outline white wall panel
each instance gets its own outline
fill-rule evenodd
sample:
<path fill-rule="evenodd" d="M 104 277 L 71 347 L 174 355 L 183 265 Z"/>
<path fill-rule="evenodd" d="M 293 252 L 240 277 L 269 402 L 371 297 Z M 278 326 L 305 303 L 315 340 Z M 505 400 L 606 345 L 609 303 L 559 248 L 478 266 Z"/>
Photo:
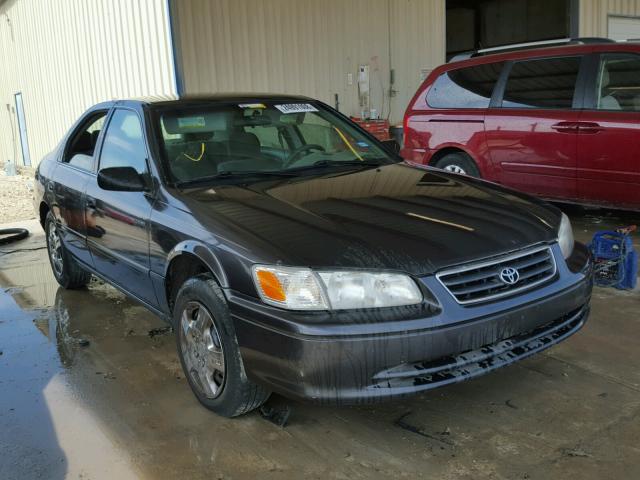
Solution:
<path fill-rule="evenodd" d="M 584 37 L 590 36 L 605 37 L 609 37 L 608 26 L 608 15 L 640 17 L 640 0 L 581 0 L 580 5 L 580 35 Z"/>
<path fill-rule="evenodd" d="M 165 0 L 10 0 L 0 4 L 0 115 L 0 167 L 8 159 L 17 159 L 21 165 L 20 146 L 12 140 L 11 130 L 17 128 L 13 109 L 15 92 L 22 92 L 32 163 L 36 164 L 44 154 L 51 150 L 70 126 L 86 108 L 98 102 L 115 98 L 175 93 L 171 49 Z"/>
<path fill-rule="evenodd" d="M 231 92 L 272 92 L 307 95 L 334 105 L 334 94 L 339 94 L 341 111 L 353 115 L 359 114 L 357 79 L 357 69 L 360 64 L 370 64 L 371 106 L 385 116 L 389 113 L 389 82 L 390 54 L 396 73 L 396 88 L 400 91 L 391 101 L 392 121 L 400 121 L 406 105 L 418 86 L 422 69 L 431 69 L 444 60 L 444 0 L 181 0 L 174 3 L 184 78 L 185 90 L 190 93 Z M 349 85 L 346 78 L 350 72 L 353 76 L 353 84 Z"/>

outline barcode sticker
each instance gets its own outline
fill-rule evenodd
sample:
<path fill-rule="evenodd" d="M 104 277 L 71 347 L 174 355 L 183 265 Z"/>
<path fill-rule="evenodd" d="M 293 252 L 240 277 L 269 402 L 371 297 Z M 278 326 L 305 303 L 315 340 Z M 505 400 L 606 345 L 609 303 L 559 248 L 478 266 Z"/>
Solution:
<path fill-rule="evenodd" d="M 285 114 L 294 113 L 312 112 L 316 112 L 319 110 L 310 104 L 297 103 L 295 104 L 288 104 L 274 105 L 278 110 Z"/>

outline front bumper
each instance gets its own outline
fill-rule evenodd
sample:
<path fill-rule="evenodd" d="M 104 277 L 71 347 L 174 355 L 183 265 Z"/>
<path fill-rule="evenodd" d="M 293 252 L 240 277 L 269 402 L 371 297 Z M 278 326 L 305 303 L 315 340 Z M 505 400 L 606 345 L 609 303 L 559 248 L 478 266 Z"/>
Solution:
<path fill-rule="evenodd" d="M 564 262 L 559 262 L 558 278 L 546 286 L 502 301 L 480 306 L 466 307 L 457 304 L 432 277 L 423 281 L 441 302 L 443 308 L 439 314 L 421 318 L 386 321 L 380 317 L 375 320 L 304 322 L 305 317 L 263 305 L 249 298 L 230 294 L 229 302 L 246 371 L 250 379 L 288 397 L 326 404 L 360 404 L 401 397 L 477 376 L 535 354 L 565 339 L 580 329 L 588 318 L 592 279 L 587 263 L 580 271 L 571 271 Z"/>

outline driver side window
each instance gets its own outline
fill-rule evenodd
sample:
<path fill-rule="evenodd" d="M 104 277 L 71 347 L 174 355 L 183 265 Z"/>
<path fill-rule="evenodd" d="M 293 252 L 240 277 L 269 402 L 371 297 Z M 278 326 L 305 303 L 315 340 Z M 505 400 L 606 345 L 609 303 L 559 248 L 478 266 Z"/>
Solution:
<path fill-rule="evenodd" d="M 85 123 L 81 125 L 68 142 L 64 157 L 63 162 L 78 168 L 88 171 L 93 171 L 94 165 L 94 156 L 95 150 L 100 133 L 104 126 L 105 120 L 107 115 L 107 111 L 100 111 L 90 116 Z"/>
<path fill-rule="evenodd" d="M 145 142 L 139 117 L 135 112 L 130 110 L 118 109 L 114 113 L 109 123 L 105 137 L 100 158 L 100 169 L 115 167 L 133 167 L 139 174 L 143 174 L 147 172 L 147 165 L 146 160 L 147 156 Z"/>

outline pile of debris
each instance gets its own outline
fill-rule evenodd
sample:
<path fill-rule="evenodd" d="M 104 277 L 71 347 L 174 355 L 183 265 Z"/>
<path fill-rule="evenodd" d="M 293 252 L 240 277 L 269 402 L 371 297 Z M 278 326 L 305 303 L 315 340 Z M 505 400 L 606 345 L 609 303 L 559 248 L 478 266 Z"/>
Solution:
<path fill-rule="evenodd" d="M 34 219 L 36 215 L 33 204 L 33 191 L 34 179 L 33 172 L 26 169 L 20 171 L 15 175 L 11 176 L 7 176 L 4 169 L 0 169 L 0 224 L 23 220 Z"/>

